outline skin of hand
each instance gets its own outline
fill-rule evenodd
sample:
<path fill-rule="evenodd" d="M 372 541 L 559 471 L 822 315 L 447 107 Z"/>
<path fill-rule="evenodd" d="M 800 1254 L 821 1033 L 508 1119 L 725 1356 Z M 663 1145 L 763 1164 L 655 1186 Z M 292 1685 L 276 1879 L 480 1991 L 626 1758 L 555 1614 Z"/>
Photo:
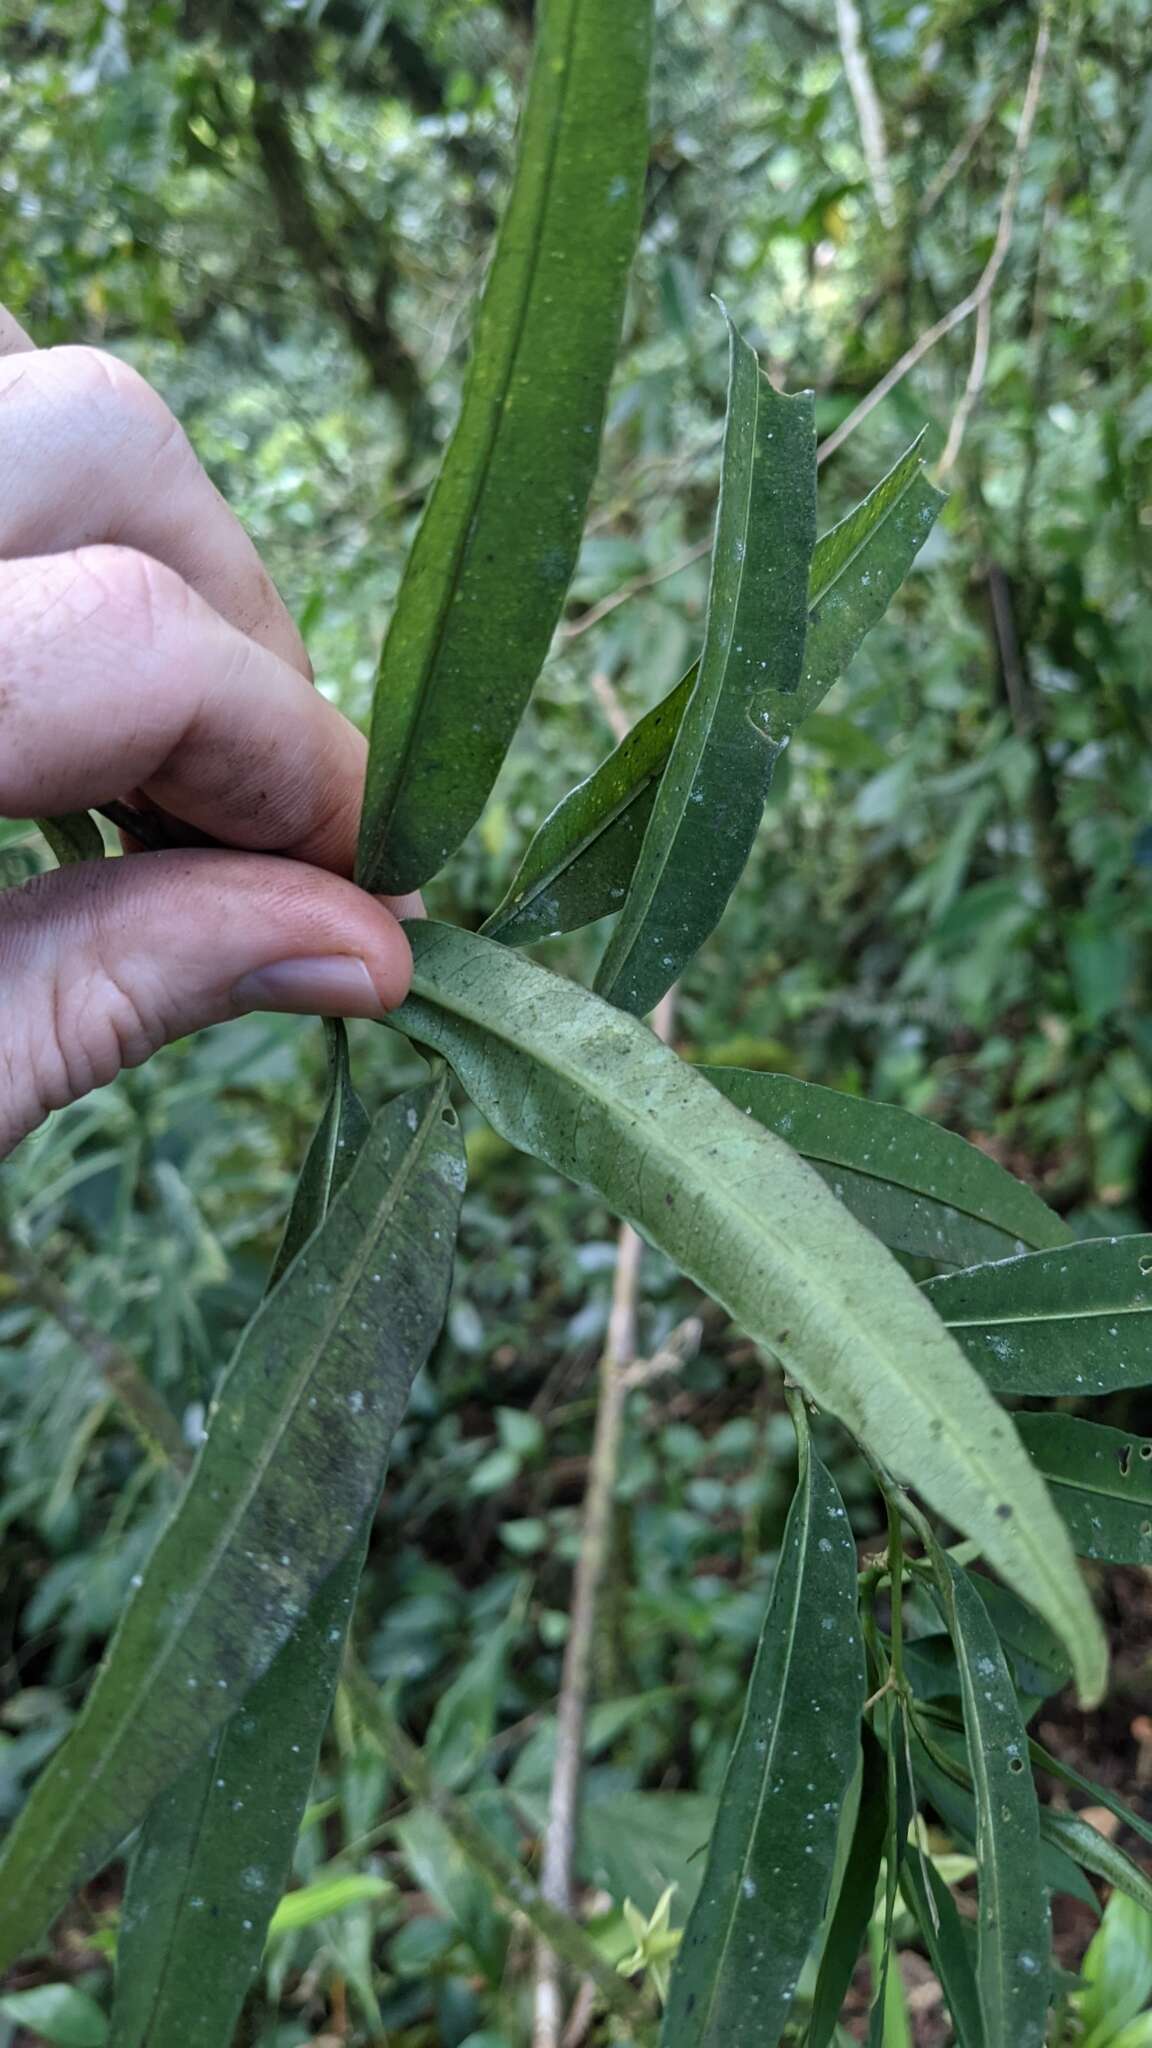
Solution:
<path fill-rule="evenodd" d="M 418 899 L 374 899 L 351 882 L 367 749 L 362 735 L 314 689 L 303 643 L 251 542 L 204 472 L 177 422 L 148 383 L 116 358 L 82 346 L 37 351 L 18 323 L 0 307 L 0 816 L 29 819 L 122 799 L 159 808 L 237 850 L 143 853 L 66 868 L 0 894 L 0 1157 L 59 1106 L 67 1105 L 187 1032 L 259 1009 L 378 1018 L 405 998 L 412 961 L 399 919 L 418 911 Z"/>

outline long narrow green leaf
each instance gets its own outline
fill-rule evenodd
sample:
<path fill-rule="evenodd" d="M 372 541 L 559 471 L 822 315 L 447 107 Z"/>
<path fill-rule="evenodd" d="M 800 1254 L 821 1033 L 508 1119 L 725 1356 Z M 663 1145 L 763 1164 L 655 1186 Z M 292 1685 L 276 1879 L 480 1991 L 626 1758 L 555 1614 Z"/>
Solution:
<path fill-rule="evenodd" d="M 307 1151 L 265 1291 L 270 1292 L 326 1216 L 334 1198 L 344 1184 L 367 1138 L 371 1120 L 351 1081 L 346 1027 L 341 1020 L 327 1019 L 323 1024 L 328 1062 L 328 1086 L 324 1109 Z"/>
<path fill-rule="evenodd" d="M 1027 1737 L 1007 1664 L 984 1604 L 967 1575 L 938 1551 L 934 1560 L 946 1618 L 957 1652 L 969 1763 L 976 1797 L 979 1900 L 977 1980 L 988 2048 L 1044 2048 L 1049 2000 L 1050 1926 L 1041 1873 L 1039 1809 L 1028 1757 Z"/>
<path fill-rule="evenodd" d="M 872 1980 L 868 2040 L 869 2048 L 893 2048 L 893 2035 L 902 2048 L 907 2037 L 906 2013 L 899 1978 L 892 1982 L 895 1916 L 900 1876 L 908 1849 L 908 1833 L 914 1813 L 910 1784 L 902 1763 L 907 1740 L 903 1700 L 889 1692 L 883 1704 L 886 1727 L 886 1830 L 884 1848 L 883 1914 L 878 1927 L 874 1918 L 869 1929 L 869 1956 Z"/>
<path fill-rule="evenodd" d="M 952 2018 L 957 2048 L 984 2048 L 985 2039 L 975 1971 L 967 1937 L 950 1890 L 930 1859 L 908 1854 L 901 1875 L 901 1890 L 913 1913 Z"/>
<path fill-rule="evenodd" d="M 159 1798 L 150 1810 L 131 1867 L 118 1942 L 114 2036 L 116 2048 L 222 2048 L 233 2039 L 242 2004 L 263 1950 L 271 1916 L 284 1890 L 331 1702 L 363 1557 L 362 1542 L 353 1556 L 341 1562 L 320 1588 L 291 1637 L 211 1746 Z"/>
<path fill-rule="evenodd" d="M 700 1070 L 734 1105 L 785 1140 L 814 1166 L 835 1194 L 863 1224 L 893 1248 L 957 1265 L 1023 1250 L 1025 1246 L 1062 1243 L 1067 1227 L 1032 1191 L 959 1136 L 895 1106 L 872 1102 L 784 1075 L 708 1065 Z"/>
<path fill-rule="evenodd" d="M 1033 1762 L 1050 1774 L 1086 1794 L 1094 1806 L 1102 1806 L 1114 1814 L 1121 1823 L 1152 1845 L 1152 1823 L 1136 1812 L 1107 1787 L 1088 1777 L 1032 1739 L 1028 1745 Z"/>
<path fill-rule="evenodd" d="M 1094 1395 L 1152 1383 L 1152 1234 L 1089 1240 L 929 1280 L 924 1290 L 989 1385 L 998 1392 L 1026 1395 Z"/>
<path fill-rule="evenodd" d="M 605 397 L 619 338 L 628 272 L 640 221 L 647 147 L 647 85 L 651 31 L 651 0 L 550 0 L 538 13 L 537 44 L 521 127 L 515 178 L 475 326 L 473 356 L 458 423 L 414 543 L 385 645 L 374 708 L 358 877 L 370 890 L 406 891 L 427 880 L 461 841 L 483 807 L 544 658 L 564 601 L 596 464 Z"/>
<path fill-rule="evenodd" d="M 114 2021 L 117 2048 L 159 2048 L 179 2038 L 186 2048 L 216 2048 L 232 2039 L 246 1992 L 260 1960 L 270 1916 L 284 1887 L 332 1698 L 371 1525 L 371 1508 L 350 1551 L 316 1593 L 306 1613 L 246 1700 L 208 1747 L 149 1808 L 130 1869 L 121 1922 Z M 324 1023 L 330 1066 L 326 1105 L 305 1158 L 268 1291 L 323 1221 L 368 1134 L 369 1118 L 351 1084 L 345 1026 L 333 1019 Z"/>
<path fill-rule="evenodd" d="M 888 1826 L 887 1766 L 884 1752 L 866 1724 L 861 1726 L 862 1762 L 859 1803 L 851 1845 L 824 1943 L 810 2011 L 804 2048 L 827 2048 L 835 2034 L 838 2018 L 866 1938 Z"/>
<path fill-rule="evenodd" d="M 700 665 L 695 662 L 676 687 L 640 720 L 589 777 L 573 788 L 544 820 L 530 844 L 502 902 L 482 926 L 485 934 L 517 946 L 575 929 L 620 908 L 643 843 L 660 779 L 697 679 Z"/>
<path fill-rule="evenodd" d="M 567 794 L 538 829 L 502 902 L 484 926 L 486 934 L 519 945 L 575 928 L 620 909 L 648 826 L 657 787 L 698 674 L 698 663 L 587 779 Z M 945 501 L 923 473 L 919 438 L 861 504 L 817 542 L 811 565 L 803 680 L 788 713 L 792 728 L 811 713 L 852 660 L 868 630 L 885 611 Z M 752 560 L 748 573 L 772 567 Z"/>
<path fill-rule="evenodd" d="M 954 1526 L 978 1540 L 989 1563 L 1045 1617 L 1069 1648 L 1082 1692 L 1097 1698 L 1107 1665 L 1102 1635 L 1061 1523 L 1012 1426 L 892 1255 L 858 1225 L 789 1146 L 742 1115 L 640 1023 L 503 947 L 462 930 L 425 922 L 406 926 L 415 958 L 413 993 L 393 1021 L 410 1035 L 444 1054 L 488 1120 L 508 1141 L 589 1185 L 712 1295 L 883 1463 L 912 1483 Z"/>
<path fill-rule="evenodd" d="M 1104 1836 L 1080 1815 L 1060 1812 L 1045 1807 L 1041 1813 L 1040 1827 L 1043 1838 L 1089 1872 L 1121 1891 L 1152 1914 L 1152 1882 L 1141 1868 L 1119 1847 Z"/>
<path fill-rule="evenodd" d="M 459 1132 L 441 1079 L 385 1108 L 326 1221 L 248 1327 L 215 1405 L 209 1435 L 189 1483 L 121 1623 L 76 1726 L 39 1781 L 0 1860 L 0 1968 L 40 1933 L 76 1883 L 105 1860 L 268 1668 L 322 1583 L 348 1551 L 377 1492 L 390 1441 L 442 1318 L 465 1171 Z"/>
<path fill-rule="evenodd" d="M 761 371 L 754 353 L 731 325 L 727 423 L 705 641 L 695 687 L 684 710 L 657 794 L 627 897 L 595 979 L 598 992 L 620 1007 L 642 1014 L 653 1007 L 716 924 L 751 850 L 778 755 L 791 734 L 803 674 L 809 573 L 815 538 L 815 432 L 812 394 L 781 397 Z"/>
<path fill-rule="evenodd" d="M 1047 1480 L 1052 1497 L 1067 1526 L 1077 1553 L 1090 1560 L 1152 1565 L 1152 1441 L 1063 1413 L 1027 1413 L 1017 1418 L 1019 1433 L 1034 1463 Z"/>
<path fill-rule="evenodd" d="M 944 1769 L 945 1755 L 936 1739 L 926 1748 L 924 1725 L 918 1716 L 914 1722 L 913 1764 L 916 1785 L 921 1797 L 934 1808 L 957 1843 L 975 1850 L 977 1832 L 977 1816 L 969 1772 L 957 1772 L 952 1759 L 947 1757 L 948 1769 Z M 1045 1889 L 1074 1897 L 1095 1913 L 1099 1911 L 1096 1893 L 1073 1858 L 1045 1837 L 1043 1808 L 1041 1814 L 1041 1871 Z"/>
<path fill-rule="evenodd" d="M 836 1849 L 840 1810 L 856 1768 L 865 1679 L 857 1609 L 857 1556 L 845 1509 L 833 1481 L 804 1439 L 800 1473 L 737 1740 L 726 1774 L 701 1889 L 686 1926 L 673 1974 L 660 2037 L 666 2048 L 759 2048 L 776 2040 L 788 2016 L 799 1974 L 824 1913 Z"/>

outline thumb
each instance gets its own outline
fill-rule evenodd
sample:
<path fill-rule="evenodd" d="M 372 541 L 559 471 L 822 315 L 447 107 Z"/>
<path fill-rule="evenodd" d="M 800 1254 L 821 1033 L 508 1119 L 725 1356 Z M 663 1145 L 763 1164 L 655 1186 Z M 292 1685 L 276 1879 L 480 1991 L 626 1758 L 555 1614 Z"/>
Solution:
<path fill-rule="evenodd" d="M 297 862 L 252 854 L 180 851 L 76 865 L 0 895 L 0 1157 L 53 1110 L 148 1059 L 160 1046 L 196 1029 L 258 1009 L 379 1018 L 407 993 L 411 964 L 407 942 L 393 913 L 347 880 Z"/>

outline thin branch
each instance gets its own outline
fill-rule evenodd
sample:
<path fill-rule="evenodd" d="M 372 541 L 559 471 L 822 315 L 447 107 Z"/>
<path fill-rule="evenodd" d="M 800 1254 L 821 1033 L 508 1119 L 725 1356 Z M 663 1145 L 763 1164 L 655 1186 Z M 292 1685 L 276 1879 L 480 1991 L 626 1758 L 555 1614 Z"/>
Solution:
<path fill-rule="evenodd" d="M 541 1868 L 540 1893 L 558 1911 L 571 1914 L 573 1865 L 583 1777 L 584 1745 L 598 1609 L 608 1566 L 624 1409 L 636 1360 L 637 1299 L 643 1241 L 627 1223 L 619 1231 L 614 1286 L 607 1335 L 600 1362 L 598 1405 L 557 1711 L 556 1750 Z M 537 1946 L 533 2048 L 562 2048 L 563 2004 L 558 1951 L 546 1939 Z M 675 990 L 665 996 L 651 1019 L 657 1036 L 668 1042 L 674 1025 Z"/>
<path fill-rule="evenodd" d="M 995 239 L 988 261 L 972 289 L 917 339 L 818 449 L 818 461 L 823 462 L 836 452 L 855 429 L 925 357 L 937 343 L 965 321 L 990 299 L 1010 248 L 1024 162 L 1038 110 L 1051 32 L 1051 13 L 1047 8 L 1041 17 L 1009 171 L 1003 194 Z"/>
<path fill-rule="evenodd" d="M 678 574 L 711 550 L 713 539 L 709 536 L 660 569 L 637 575 L 573 620 L 562 624 L 558 631 L 558 638 L 565 644 L 581 636 L 620 606 L 636 595 Z"/>
<path fill-rule="evenodd" d="M 186 1470 L 192 1459 L 175 1417 L 156 1393 L 131 1353 L 89 1319 L 76 1301 L 30 1250 L 23 1246 L 0 1223 L 0 1269 L 23 1298 L 52 1318 L 65 1332 L 92 1366 L 150 1457 Z"/>
<path fill-rule="evenodd" d="M 591 689 L 601 708 L 618 745 L 626 738 L 631 728 L 631 722 L 615 688 L 607 674 L 600 669 L 593 673 L 591 680 Z"/>
<path fill-rule="evenodd" d="M 489 1878 L 495 1888 L 582 1977 L 591 1978 L 604 2005 L 634 2025 L 648 2016 L 648 2007 L 641 1993 L 608 1962 L 581 1925 L 567 1914 L 555 1908 L 531 1882 L 519 1864 L 478 1822 L 467 1804 L 437 1782 L 421 1750 L 414 1744 L 389 1710 L 380 1691 L 353 1660 L 347 1660 L 343 1682 L 362 1727 L 394 1769 L 412 1796 L 436 1814 L 468 1859 Z"/>
<path fill-rule="evenodd" d="M 884 226 L 890 230 L 896 223 L 896 208 L 881 107 L 863 35 L 862 19 L 855 0 L 836 0 L 837 33 L 843 67 L 856 112 L 865 163 L 877 211 Z"/>

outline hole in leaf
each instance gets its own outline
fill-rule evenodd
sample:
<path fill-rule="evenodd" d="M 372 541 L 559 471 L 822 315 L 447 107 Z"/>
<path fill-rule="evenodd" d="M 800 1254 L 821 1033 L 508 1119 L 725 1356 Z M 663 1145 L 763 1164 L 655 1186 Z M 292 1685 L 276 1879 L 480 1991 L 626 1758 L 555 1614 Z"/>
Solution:
<path fill-rule="evenodd" d="M 1146 1461 L 1152 1458 L 1152 1443 L 1146 1443 L 1141 1445 L 1139 1453 L 1140 1458 Z"/>
<path fill-rule="evenodd" d="M 1010 1757 L 1008 1766 L 1010 1771 L 1015 1774 L 1021 1773 L 1025 1767 L 1023 1759 L 1019 1757 Z"/>
<path fill-rule="evenodd" d="M 1118 1454 L 1118 1461 L 1120 1476 L 1125 1479 L 1129 1474 L 1132 1456 L 1132 1448 L 1131 1444 L 1124 1444 Z"/>
<path fill-rule="evenodd" d="M 1152 1274 L 1152 1253 L 1139 1256 L 1138 1265 L 1140 1273 L 1145 1276 Z"/>
<path fill-rule="evenodd" d="M 445 1107 L 441 1113 L 441 1119 L 444 1124 L 452 1128 L 456 1127 L 458 1120 L 456 1113 L 451 1107 Z"/>

